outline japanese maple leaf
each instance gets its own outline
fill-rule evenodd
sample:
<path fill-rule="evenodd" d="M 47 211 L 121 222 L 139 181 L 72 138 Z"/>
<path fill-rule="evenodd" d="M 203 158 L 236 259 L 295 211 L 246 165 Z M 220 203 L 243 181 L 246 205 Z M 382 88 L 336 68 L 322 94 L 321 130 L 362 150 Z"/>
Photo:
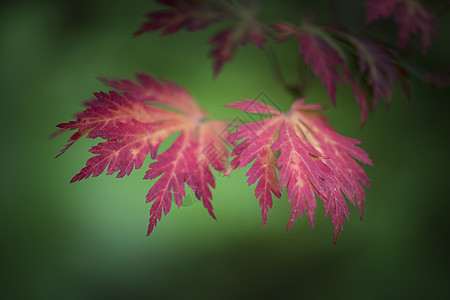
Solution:
<path fill-rule="evenodd" d="M 395 60 L 394 56 L 386 49 L 378 43 L 355 36 L 340 29 L 330 26 L 315 25 L 311 20 L 307 20 L 299 27 L 286 23 L 277 23 L 272 26 L 278 33 L 278 40 L 282 41 L 293 36 L 299 40 L 301 52 L 305 63 L 311 66 L 313 73 L 321 79 L 333 104 L 335 104 L 336 84 L 341 81 L 348 84 L 352 87 L 356 100 L 362 112 L 361 125 L 365 122 L 369 110 L 374 109 L 381 98 L 386 98 L 388 103 L 390 103 L 392 91 L 396 84 L 400 83 L 407 95 L 408 89 L 405 81 L 406 73 Z M 344 48 L 339 45 L 344 41 L 354 49 L 353 55 L 344 52 Z M 356 57 L 359 67 L 355 69 L 349 61 L 349 57 Z"/>
<path fill-rule="evenodd" d="M 288 23 L 277 23 L 272 26 L 278 33 L 278 40 L 283 41 L 291 37 L 296 37 L 300 44 L 300 48 L 305 64 L 310 65 L 313 72 L 316 77 L 320 77 L 324 85 L 333 104 L 335 105 L 336 83 L 341 81 L 341 77 L 336 67 L 341 67 L 345 72 L 346 68 L 345 62 L 337 46 L 332 44 L 320 30 L 319 28 L 312 25 L 310 21 L 306 21 L 300 28 Z"/>
<path fill-rule="evenodd" d="M 352 38 L 352 42 L 356 49 L 359 61 L 359 70 L 361 75 L 367 75 L 367 84 L 371 87 L 372 109 L 377 106 L 379 99 L 383 98 L 387 99 L 388 105 L 391 101 L 393 88 L 399 83 L 407 96 L 409 93 L 405 80 L 406 76 L 406 72 L 397 64 L 395 62 L 393 55 L 377 43 L 361 39 Z"/>
<path fill-rule="evenodd" d="M 57 127 L 67 130 L 78 130 L 69 140 L 69 143 L 58 156 L 85 134 L 87 138 L 100 138 L 104 140 L 89 150 L 94 156 L 88 159 L 84 168 L 72 178 L 71 183 L 93 176 L 98 176 L 106 170 L 107 175 L 117 173 L 118 178 L 128 175 L 135 169 L 140 169 L 149 153 L 156 161 L 151 163 L 144 179 L 158 179 L 150 189 L 147 195 L 147 202 L 153 202 L 150 212 L 148 234 L 150 234 L 162 216 L 170 211 L 172 199 L 180 207 L 185 196 L 185 183 L 193 190 L 197 198 L 202 201 L 211 216 L 215 218 L 211 202 L 212 198 L 210 187 L 214 188 L 215 182 L 211 168 L 224 173 L 227 167 L 227 159 L 229 155 L 226 145 L 227 133 L 227 123 L 213 120 L 206 120 L 207 115 L 197 104 L 190 94 L 185 90 L 168 81 L 159 81 L 145 74 L 138 73 L 139 84 L 127 79 L 116 80 L 104 78 L 103 81 L 112 86 L 116 91 L 95 94 L 96 98 L 86 103 L 87 109 L 77 115 L 77 120 L 61 124 Z M 170 136 L 179 133 L 172 145 L 165 151 L 158 154 L 159 145 Z M 127 92 L 122 95 L 117 92 Z"/>
<path fill-rule="evenodd" d="M 115 90 L 126 93 L 131 96 L 136 100 L 149 104 L 153 103 L 160 104 L 170 107 L 180 112 L 183 112 L 197 118 L 202 118 L 204 114 L 199 107 L 191 95 L 184 89 L 169 81 L 163 80 L 157 80 L 144 73 L 137 72 L 136 75 L 138 83 L 132 81 L 126 78 L 122 79 L 113 79 L 102 77 L 100 79 Z"/>
<path fill-rule="evenodd" d="M 224 63 L 232 59 L 236 50 L 239 45 L 244 45 L 251 41 L 257 48 L 261 49 L 266 41 L 267 31 L 264 25 L 257 20 L 255 16 L 258 2 L 254 0 L 228 1 L 211 0 L 207 1 L 195 0 L 159 0 L 160 3 L 170 8 L 150 13 L 147 16 L 148 21 L 144 23 L 141 27 L 135 34 L 139 35 L 143 33 L 156 31 L 162 29 L 162 35 L 172 34 L 183 28 L 189 31 L 197 31 L 217 22 L 230 20 L 234 21 L 234 25 L 212 36 L 209 42 L 213 45 L 213 49 L 210 54 L 214 60 L 214 75 L 217 76 L 221 69 Z"/>
<path fill-rule="evenodd" d="M 364 124 L 367 119 L 368 114 L 369 110 L 374 107 L 370 104 L 372 103 L 372 99 L 366 89 L 365 89 L 361 87 L 361 83 L 356 80 L 352 78 L 349 78 L 350 83 L 356 100 L 361 111 L 361 116 L 360 127 Z"/>
<path fill-rule="evenodd" d="M 366 152 L 356 146 L 359 141 L 341 136 L 334 131 L 325 118 L 315 111 L 322 109 L 321 105 L 306 105 L 304 99 L 296 100 L 287 113 L 283 113 L 272 107 L 252 100 L 245 100 L 227 106 L 237 108 L 249 113 L 263 112 L 271 116 L 260 121 L 239 126 L 236 131 L 230 134 L 229 139 L 232 142 L 242 141 L 232 151 L 231 171 L 237 168 L 242 168 L 255 161 L 247 173 L 249 186 L 257 182 L 255 194 L 262 209 L 262 217 L 263 227 L 266 223 L 268 210 L 272 207 L 273 200 L 272 195 L 280 198 L 282 189 L 286 186 L 288 199 L 291 203 L 291 215 L 287 227 L 287 231 L 297 219 L 305 213 L 313 227 L 316 204 L 315 194 L 324 201 L 326 215 L 331 214 L 335 243 L 344 223 L 344 217 L 349 218 L 349 211 L 344 195 L 353 204 L 358 206 L 362 218 L 364 208 L 365 194 L 361 185 L 369 187 L 369 180 L 363 169 L 355 160 L 372 166 L 372 162 Z"/>
<path fill-rule="evenodd" d="M 410 34 L 421 34 L 421 44 L 422 52 L 424 53 L 430 48 L 432 36 L 436 34 L 434 24 L 437 19 L 435 15 L 419 0 L 367 0 L 366 4 L 367 12 L 367 22 L 372 23 L 381 18 L 387 18 L 392 16 L 398 28 L 398 47 L 404 50 Z"/>
<path fill-rule="evenodd" d="M 153 122 L 165 115 L 167 116 L 167 112 L 154 107 L 150 107 L 135 99 L 127 95 L 122 96 L 113 91 L 108 94 L 102 92 L 98 93 L 94 93 L 96 99 L 85 103 L 88 107 L 85 111 L 76 114 L 77 120 L 59 124 L 56 126 L 64 130 L 78 130 L 70 138 L 68 143 L 57 156 L 61 155 L 79 139 L 87 134 L 87 138 L 95 138 L 101 136 L 99 132 L 106 132 L 117 127 L 119 123 L 126 123 L 135 120 L 143 122 Z"/>
<path fill-rule="evenodd" d="M 369 109 L 374 109 L 378 104 L 380 99 L 385 98 L 390 104 L 394 87 L 399 83 L 407 96 L 410 94 L 405 80 L 407 76 L 405 71 L 396 60 L 393 54 L 379 43 L 356 36 L 339 29 L 328 26 L 324 29 L 349 43 L 354 49 L 359 68 L 357 72 L 353 72 L 349 67 L 344 74 L 346 81 L 349 81 L 362 112 L 362 119 L 361 123 L 364 123 Z"/>

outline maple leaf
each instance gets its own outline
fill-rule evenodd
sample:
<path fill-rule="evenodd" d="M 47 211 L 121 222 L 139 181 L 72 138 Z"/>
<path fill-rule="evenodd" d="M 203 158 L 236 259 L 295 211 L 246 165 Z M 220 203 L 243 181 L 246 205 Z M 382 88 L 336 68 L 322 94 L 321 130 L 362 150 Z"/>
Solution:
<path fill-rule="evenodd" d="M 123 92 L 131 96 L 135 99 L 142 102 L 161 104 L 167 106 L 184 113 L 189 114 L 193 117 L 202 118 L 204 113 L 199 108 L 192 96 L 184 89 L 169 81 L 163 80 L 157 80 L 144 73 L 137 72 L 136 74 L 139 84 L 127 79 L 112 79 L 104 77 L 100 78 L 103 82 L 110 86 L 117 91 Z"/>
<path fill-rule="evenodd" d="M 149 107 L 131 97 L 126 95 L 122 96 L 113 91 L 108 94 L 104 93 L 94 93 L 96 99 L 89 101 L 84 104 L 89 108 L 80 113 L 76 114 L 77 120 L 56 125 L 63 130 L 79 130 L 70 137 L 67 145 L 60 152 L 57 157 L 61 155 L 78 140 L 87 134 L 87 138 L 95 138 L 100 136 L 100 132 L 105 132 L 109 129 L 113 129 L 121 122 L 125 123 L 134 120 L 145 122 L 151 122 L 156 121 L 156 117 L 163 112 L 156 108 Z"/>
<path fill-rule="evenodd" d="M 95 155 L 88 159 L 84 168 L 72 178 L 71 182 L 98 176 L 105 171 L 109 175 L 116 173 L 118 178 L 128 175 L 135 169 L 140 169 L 149 153 L 156 161 L 151 163 L 144 179 L 158 179 L 150 189 L 147 195 L 147 202 L 153 202 L 150 211 L 148 234 L 150 234 L 162 216 L 170 211 L 172 199 L 180 206 L 185 195 L 185 183 L 189 186 L 211 215 L 215 219 L 211 202 L 212 198 L 210 187 L 215 188 L 215 181 L 211 168 L 221 172 L 226 172 L 229 154 L 225 142 L 228 136 L 226 129 L 228 125 L 226 122 L 205 119 L 207 115 L 186 90 L 168 81 L 157 80 L 143 73 L 137 73 L 139 84 L 127 79 L 101 79 L 117 90 L 107 93 L 95 93 L 96 99 L 86 102 L 87 110 L 77 114 L 77 120 L 56 125 L 63 130 L 77 130 L 69 140 L 69 144 L 64 148 L 58 156 L 65 152 L 71 145 L 84 136 L 88 138 L 99 138 L 106 140 L 88 150 Z M 180 133 L 168 150 L 158 154 L 159 145 L 170 136 L 176 133 Z M 127 92 L 122 95 L 117 92 Z"/>
<path fill-rule="evenodd" d="M 392 97 L 392 90 L 394 89 L 395 85 L 400 83 L 406 95 L 409 95 L 408 88 L 405 82 L 406 72 L 397 64 L 395 62 L 393 55 L 377 43 L 362 39 L 352 38 L 351 40 L 357 51 L 359 62 L 359 70 L 361 75 L 367 75 L 367 83 L 371 88 L 372 109 L 376 107 L 380 98 L 386 98 L 388 105 L 391 101 Z"/>
<path fill-rule="evenodd" d="M 366 90 L 361 88 L 361 86 L 355 79 L 351 78 L 349 78 L 350 83 L 356 100 L 361 111 L 361 117 L 360 126 L 362 126 L 365 122 L 367 120 L 368 112 L 371 107 L 371 98 Z"/>
<path fill-rule="evenodd" d="M 143 179 L 154 179 L 163 174 L 152 187 L 147 195 L 147 202 L 153 202 L 150 214 L 150 221 L 148 229 L 148 236 L 151 232 L 156 224 L 161 218 L 163 209 L 166 215 L 170 210 L 172 194 L 178 208 L 182 203 L 182 198 L 185 197 L 184 183 L 187 183 L 193 190 L 197 198 L 201 200 L 211 216 L 215 219 L 215 215 L 213 214 L 211 202 L 212 196 L 209 186 L 214 187 L 215 183 L 214 178 L 208 165 L 210 165 L 218 171 L 224 172 L 226 167 L 228 156 L 228 151 L 223 140 L 219 138 L 220 134 L 225 134 L 224 138 L 227 138 L 225 131 L 228 125 L 224 122 L 210 121 L 198 126 L 185 129 L 176 140 L 169 149 L 156 157 L 157 161 L 151 164 Z M 197 128 L 197 136 L 195 138 L 195 132 Z"/>
<path fill-rule="evenodd" d="M 435 15 L 420 1 L 416 0 L 367 0 L 366 4 L 367 12 L 367 22 L 372 23 L 381 18 L 387 18 L 392 16 L 398 27 L 398 47 L 403 50 L 405 47 L 410 34 L 421 34 L 421 44 L 422 52 L 426 53 L 430 46 L 432 37 L 436 32 L 434 25 L 437 19 Z"/>
<path fill-rule="evenodd" d="M 300 48 L 305 64 L 310 65 L 314 75 L 321 78 L 323 84 L 327 90 L 329 96 L 333 104 L 335 104 L 336 82 L 340 82 L 341 77 L 336 67 L 341 67 L 345 72 L 347 68 L 345 62 L 336 45 L 331 43 L 329 39 L 327 39 L 324 33 L 317 27 L 313 26 L 310 21 L 305 21 L 301 27 L 297 27 L 288 23 L 277 23 L 272 26 L 278 33 L 278 40 L 283 41 L 293 36 L 297 38 L 300 44 Z"/>
<path fill-rule="evenodd" d="M 393 90 L 396 84 L 400 84 L 405 94 L 409 95 L 408 87 L 405 81 L 407 74 L 396 60 L 393 54 L 379 43 L 356 36 L 337 28 L 328 26 L 323 28 L 348 43 L 354 50 L 358 63 L 359 68 L 357 72 L 353 72 L 349 67 L 344 73 L 345 81 L 349 81 L 361 110 L 362 114 L 361 124 L 363 124 L 367 116 L 367 110 L 376 108 L 381 98 L 386 98 L 389 105 L 392 97 Z"/>
<path fill-rule="evenodd" d="M 170 7 L 170 9 L 162 10 L 147 14 L 148 21 L 142 25 L 140 29 L 134 34 L 138 35 L 146 32 L 164 29 L 161 35 L 168 35 L 176 32 L 184 27 L 189 31 L 194 31 L 202 29 L 213 23 L 220 21 L 226 18 L 232 17 L 232 12 L 230 11 L 218 1 L 204 1 L 192 0 L 188 1 L 184 0 L 159 0 L 158 2 L 166 6 Z"/>
<path fill-rule="evenodd" d="M 138 35 L 163 29 L 162 35 L 172 34 L 183 28 L 189 31 L 197 31 L 217 22 L 230 20 L 234 21 L 234 25 L 212 36 L 209 41 L 213 45 L 213 49 L 210 53 L 214 60 L 214 76 L 217 76 L 224 64 L 226 62 L 232 59 L 236 50 L 239 45 L 245 45 L 249 42 L 253 43 L 257 48 L 261 49 L 266 41 L 267 33 L 265 26 L 256 19 L 256 13 L 258 1 L 251 0 L 231 1 L 224 1 L 212 0 L 208 1 L 192 0 L 159 0 L 160 3 L 169 7 L 169 9 L 152 12 L 147 15 L 147 20 L 135 34 Z"/>
<path fill-rule="evenodd" d="M 255 162 L 247 173 L 248 178 L 247 183 L 251 185 L 258 181 L 255 191 L 255 195 L 262 209 L 262 221 L 263 227 L 266 223 L 269 208 L 273 205 L 272 194 L 279 198 L 281 197 L 281 192 L 278 185 L 278 179 L 276 173 L 276 156 L 271 147 L 277 137 L 275 135 L 279 126 L 277 122 L 272 123 L 270 119 L 254 123 L 239 126 L 239 132 L 230 135 L 230 141 L 235 142 L 245 137 L 250 138 L 233 150 L 232 155 L 236 155 L 236 158 L 231 162 L 232 168 L 242 167 L 246 166 L 255 159 Z"/>
<path fill-rule="evenodd" d="M 232 59 L 238 45 L 245 45 L 249 42 L 251 42 L 259 49 L 261 50 L 266 40 L 266 30 L 264 26 L 255 21 L 247 23 L 241 23 L 223 31 L 215 35 L 210 39 L 210 43 L 214 44 L 215 46 L 210 55 L 215 59 L 214 68 L 214 76 L 217 76 L 225 62 Z"/>
<path fill-rule="evenodd" d="M 173 120 L 150 123 L 144 123 L 134 120 L 132 123 L 119 123 L 116 128 L 106 130 L 99 135 L 108 141 L 99 144 L 90 149 L 90 152 L 98 155 L 90 158 L 87 162 L 85 167 L 79 173 L 73 177 L 72 182 L 87 178 L 93 175 L 94 177 L 100 175 L 108 165 L 107 175 L 120 171 L 116 177 L 120 178 L 130 174 L 134 168 L 140 169 L 148 153 L 155 157 L 160 144 L 172 134 L 180 129 L 183 123 Z"/>
<path fill-rule="evenodd" d="M 249 186 L 258 182 L 255 191 L 255 196 L 259 200 L 262 211 L 262 217 L 263 227 L 266 223 L 268 209 L 272 207 L 272 195 L 280 198 L 282 189 L 286 187 L 288 195 L 288 199 L 291 203 L 291 215 L 287 227 L 287 231 L 297 219 L 305 213 L 313 227 L 316 205 L 315 194 L 324 201 L 325 213 L 328 217 L 330 213 L 334 230 L 334 240 L 335 244 L 344 223 L 344 217 L 348 219 L 349 215 L 349 210 L 345 200 L 344 194 L 351 203 L 358 206 L 362 218 L 364 208 L 365 194 L 361 185 L 369 187 L 369 180 L 363 169 L 355 160 L 371 165 L 373 164 L 365 151 L 356 146 L 359 141 L 341 136 L 334 131 L 326 119 L 316 111 L 323 107 L 315 104 L 306 105 L 304 99 L 299 99 L 292 104 L 291 108 L 287 113 L 283 113 L 270 106 L 251 100 L 246 100 L 231 104 L 226 106 L 233 108 L 237 108 L 250 113 L 257 113 L 263 110 L 271 116 L 259 121 L 238 126 L 236 131 L 230 134 L 229 139 L 232 142 L 242 141 L 232 151 L 233 158 L 230 172 L 235 169 L 244 167 L 255 161 L 247 173 Z M 256 108 L 251 107 L 252 102 Z"/>
<path fill-rule="evenodd" d="M 300 51 L 306 64 L 310 65 L 315 76 L 320 77 L 333 104 L 335 105 L 336 83 L 342 82 L 350 85 L 354 93 L 357 102 L 361 110 L 361 126 L 365 122 L 369 110 L 373 110 L 378 105 L 379 99 L 386 98 L 389 105 L 392 95 L 392 91 L 396 84 L 401 84 L 405 94 L 409 94 L 405 80 L 406 72 L 400 67 L 392 53 L 376 42 L 355 36 L 339 28 L 314 24 L 312 20 L 306 19 L 300 27 L 287 23 L 277 23 L 272 26 L 278 33 L 278 40 L 283 41 L 291 37 L 296 37 L 300 44 Z M 358 62 L 359 68 L 354 68 L 350 59 L 355 57 Z M 343 50 L 353 48 L 353 55 Z M 341 44 L 347 44 L 346 48 L 342 47 Z"/>

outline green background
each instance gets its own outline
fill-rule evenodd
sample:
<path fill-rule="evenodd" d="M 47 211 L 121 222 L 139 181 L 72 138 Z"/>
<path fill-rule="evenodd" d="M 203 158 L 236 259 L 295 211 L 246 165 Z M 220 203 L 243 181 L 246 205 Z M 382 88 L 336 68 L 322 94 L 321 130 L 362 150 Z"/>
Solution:
<path fill-rule="evenodd" d="M 330 218 L 324 218 L 323 205 L 319 199 L 315 227 L 311 228 L 306 218 L 300 219 L 287 234 L 285 229 L 289 216 L 289 205 L 285 195 L 274 203 L 266 227 L 262 229 L 259 202 L 253 197 L 254 187 L 247 187 L 244 169 L 224 178 L 217 174 L 213 204 L 218 221 L 213 221 L 199 202 L 179 208 L 173 205 L 169 214 L 163 218 L 149 238 L 146 234 L 150 204 L 145 204 L 145 196 L 152 183 L 143 179 L 145 167 L 122 179 L 104 175 L 69 185 L 70 180 L 84 165 L 94 141 L 79 142 L 60 158 L 53 159 L 69 136 L 48 139 L 56 124 L 68 121 L 95 92 L 109 89 L 95 78 L 100 75 L 112 77 L 132 77 L 135 71 L 143 71 L 159 78 L 167 78 L 185 87 L 215 117 L 224 119 L 247 118 L 245 114 L 222 107 L 227 103 L 254 97 L 263 91 L 282 108 L 287 108 L 291 99 L 275 82 L 263 54 L 250 46 L 240 48 L 234 60 L 226 65 L 217 79 L 212 78 L 212 60 L 206 56 L 210 49 L 206 41 L 220 26 L 195 33 L 182 32 L 161 39 L 157 33 L 134 38 L 132 34 L 144 19 L 144 15 L 156 7 L 152 1 L 9 1 L 3 2 L 0 12 L 0 70 L 2 139 L 1 148 L 1 203 L 2 253 L 0 295 L 2 299 L 172 299 L 202 297 L 223 299 L 267 297 L 278 298 L 334 297 L 352 299 L 440 296 L 449 281 L 448 171 L 449 163 L 448 89 L 436 89 L 410 77 L 411 103 L 397 90 L 388 112 L 382 103 L 363 128 L 359 128 L 360 113 L 348 87 L 339 86 L 337 107 L 327 109 L 325 113 L 339 133 L 363 141 L 362 146 L 370 155 L 376 166 L 364 168 L 371 179 L 372 189 L 368 191 L 364 221 L 360 221 L 355 207 L 335 247 L 332 241 L 333 231 Z M 440 24 L 430 52 L 423 58 L 414 50 L 410 54 L 426 69 L 435 69 L 449 63 L 450 22 L 446 13 Z M 368 28 L 364 24 L 363 1 L 346 1 L 339 8 L 346 24 L 391 41 L 395 39 L 393 23 L 386 20 Z M 306 8 L 283 2 L 268 1 L 262 13 L 267 22 L 283 19 L 296 22 Z M 289 41 L 282 45 L 275 45 L 288 78 L 295 78 L 296 41 Z M 325 89 L 317 80 L 307 92 L 308 101 L 329 104 Z M 327 1 L 315 1 L 311 6 L 320 21 L 329 21 L 332 14 Z M 431 1 L 431 8 L 439 9 L 445 1 Z"/>

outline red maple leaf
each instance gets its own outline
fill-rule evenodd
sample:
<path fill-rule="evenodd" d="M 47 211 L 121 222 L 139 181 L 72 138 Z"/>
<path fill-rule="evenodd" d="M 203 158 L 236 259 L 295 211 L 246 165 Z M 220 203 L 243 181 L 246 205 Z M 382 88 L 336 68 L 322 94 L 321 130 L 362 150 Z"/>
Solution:
<path fill-rule="evenodd" d="M 199 109 L 197 104 L 191 95 L 184 89 L 169 81 L 163 80 L 157 80 L 144 73 L 137 72 L 136 75 L 139 83 L 134 82 L 126 78 L 122 79 L 113 79 L 102 77 L 100 79 L 115 90 L 126 93 L 134 98 L 134 99 L 148 104 L 155 103 L 164 105 L 193 116 L 197 115 L 199 118 L 204 113 Z"/>
<path fill-rule="evenodd" d="M 102 79 L 118 91 L 128 93 L 121 95 L 114 91 L 95 94 L 97 98 L 86 103 L 88 108 L 77 116 L 77 120 L 57 125 L 64 130 L 79 130 L 69 139 L 69 143 L 58 156 L 85 134 L 89 138 L 101 138 L 105 140 L 89 150 L 96 156 L 89 158 L 84 168 L 72 178 L 71 183 L 93 176 L 99 176 L 107 168 L 107 174 L 117 173 L 118 178 L 128 175 L 135 169 L 140 169 L 149 152 L 156 161 L 150 164 L 144 179 L 158 179 L 147 194 L 147 202 L 152 202 L 148 232 L 149 235 L 161 216 L 169 212 L 172 198 L 179 207 L 185 195 L 185 183 L 193 190 L 197 198 L 202 201 L 211 216 L 215 218 L 211 204 L 212 196 L 210 188 L 216 186 L 211 167 L 220 172 L 226 172 L 228 155 L 226 144 L 228 123 L 212 120 L 206 120 L 207 114 L 200 109 L 188 92 L 170 82 L 157 80 L 145 74 L 137 74 L 140 84 L 135 83 L 127 79 L 114 80 Z M 165 151 L 158 154 L 158 146 L 170 136 L 179 133 L 174 143 Z"/>
<path fill-rule="evenodd" d="M 315 111 L 322 109 L 321 105 L 305 105 L 305 99 L 300 99 L 293 103 L 289 112 L 283 113 L 270 106 L 253 101 L 256 108 L 252 108 L 252 100 L 245 100 L 227 106 L 251 113 L 263 110 L 271 116 L 260 121 L 239 126 L 236 131 L 230 134 L 229 139 L 232 143 L 243 140 L 232 152 L 233 159 L 230 171 L 246 166 L 255 160 L 252 166 L 247 173 L 249 185 L 258 182 L 254 195 L 259 199 L 262 210 L 263 227 L 266 223 L 268 210 L 272 205 L 272 194 L 280 198 L 282 189 L 286 186 L 292 212 L 287 227 L 287 231 L 296 219 L 306 213 L 312 226 L 314 221 L 314 214 L 316 206 L 315 194 L 324 201 L 326 215 L 331 214 L 335 243 L 344 223 L 344 217 L 349 218 L 349 210 L 345 200 L 344 195 L 348 198 L 351 203 L 358 206 L 362 219 L 365 197 L 364 191 L 361 184 L 369 188 L 369 180 L 364 171 L 355 159 L 367 164 L 373 165 L 366 152 L 356 146 L 359 141 L 341 136 L 334 131 L 325 118 Z"/>
<path fill-rule="evenodd" d="M 233 169 L 246 166 L 255 159 L 255 162 L 247 173 L 248 178 L 247 183 L 251 185 L 258 181 L 255 191 L 255 195 L 262 209 L 262 221 L 263 227 L 266 223 L 269 208 L 273 205 L 272 194 L 279 198 L 282 196 L 278 186 L 278 180 L 276 172 L 276 155 L 271 147 L 275 140 L 275 135 L 278 128 L 278 122 L 273 123 L 271 119 L 266 119 L 259 122 L 247 124 L 238 127 L 239 131 L 230 136 L 230 141 L 235 142 L 245 137 L 249 138 L 239 145 L 233 150 L 232 155 L 236 156 L 231 163 Z"/>
<path fill-rule="evenodd" d="M 333 46 L 321 33 L 320 30 L 312 25 L 310 21 L 305 21 L 301 27 L 297 27 L 288 23 L 277 23 L 272 26 L 278 33 L 278 40 L 283 41 L 293 36 L 297 38 L 300 44 L 300 50 L 303 56 L 303 59 L 306 64 L 311 66 L 312 71 L 316 77 L 321 77 L 323 85 L 324 85 L 333 104 L 335 104 L 336 82 L 339 82 L 341 77 L 336 67 L 340 67 L 345 71 L 347 67 L 346 66 L 344 60 L 334 44 Z"/>
<path fill-rule="evenodd" d="M 347 68 L 344 74 L 346 81 L 349 81 L 354 93 L 356 99 L 362 112 L 361 124 L 364 123 L 369 109 L 374 109 L 378 104 L 380 98 L 386 98 L 388 104 L 390 104 L 394 87 L 399 83 L 406 95 L 409 96 L 409 90 L 405 80 L 408 75 L 396 60 L 393 54 L 387 49 L 377 42 L 358 37 L 342 30 L 329 26 L 322 28 L 334 35 L 347 42 L 353 49 L 359 67 L 357 71 L 352 70 L 352 68 Z"/>
<path fill-rule="evenodd" d="M 333 104 L 335 105 L 336 83 L 340 82 L 349 83 L 353 90 L 357 102 L 362 112 L 361 125 L 365 122 L 369 109 L 374 109 L 381 98 L 386 98 L 388 103 L 390 103 L 393 88 L 397 83 L 401 84 L 407 96 L 408 90 L 405 80 L 406 74 L 396 61 L 394 56 L 386 49 L 376 42 L 355 36 L 341 29 L 330 26 L 323 26 L 315 24 L 312 20 L 307 19 L 300 27 L 287 23 L 277 23 L 272 26 L 278 33 L 278 40 L 283 41 L 291 37 L 296 37 L 300 44 L 300 51 L 306 64 L 310 66 L 315 76 L 320 77 Z M 349 58 L 355 58 L 358 62 L 359 68 L 354 68 Z M 353 47 L 353 53 L 344 50 Z M 348 44 L 345 48 L 340 45 L 344 43 Z"/>
<path fill-rule="evenodd" d="M 154 122 L 162 112 L 160 109 L 150 107 L 135 99 L 126 95 L 122 96 L 113 91 L 108 94 L 102 92 L 98 93 L 94 93 L 96 99 L 89 101 L 84 104 L 89 108 L 84 111 L 76 114 L 77 120 L 56 125 L 63 130 L 79 130 L 70 137 L 69 142 L 61 151 L 58 156 L 62 155 L 69 147 L 86 134 L 88 138 L 95 138 L 100 136 L 100 132 L 105 132 L 116 127 L 120 122 L 130 122 L 133 120 L 144 122 Z"/>
<path fill-rule="evenodd" d="M 245 45 L 249 42 L 253 43 L 257 48 L 261 49 L 266 41 L 267 33 L 265 26 L 256 19 L 257 1 L 252 0 L 234 1 L 223 1 L 213 0 L 209 1 L 191 0 L 159 0 L 160 3 L 169 7 L 169 9 L 152 12 L 147 15 L 147 20 L 135 34 L 139 35 L 143 33 L 156 31 L 163 28 L 162 35 L 172 34 L 183 28 L 189 31 L 197 31 L 217 22 L 230 20 L 235 22 L 235 24 L 211 37 L 209 42 L 213 44 L 213 49 L 210 54 L 214 60 L 214 75 L 217 76 L 221 69 L 224 63 L 232 59 L 236 50 L 239 45 Z"/>
<path fill-rule="evenodd" d="M 211 24 L 232 16 L 232 12 L 224 5 L 218 1 L 180 0 L 158 0 L 160 4 L 170 7 L 169 9 L 152 12 L 147 15 L 148 21 L 142 25 L 140 29 L 134 34 L 138 35 L 144 33 L 163 29 L 162 35 L 166 35 L 174 33 L 183 28 L 185 28 L 189 31 L 194 31 L 202 29 Z"/>
<path fill-rule="evenodd" d="M 240 23 L 221 32 L 215 35 L 210 39 L 210 43 L 214 44 L 215 46 L 210 55 L 215 59 L 214 68 L 214 75 L 217 76 L 221 69 L 224 63 L 232 59 L 236 50 L 239 45 L 245 45 L 249 42 L 253 43 L 258 49 L 262 49 L 263 46 L 266 40 L 266 30 L 264 26 L 255 21 L 253 21 L 246 23 Z"/>
<path fill-rule="evenodd" d="M 372 100 L 369 94 L 365 89 L 361 88 L 361 86 L 358 81 L 352 78 L 349 78 L 350 83 L 356 100 L 361 111 L 361 116 L 360 127 L 364 124 L 367 119 L 368 114 L 370 107 L 371 109 L 371 104 Z"/>
<path fill-rule="evenodd" d="M 419 0 L 367 0 L 366 4 L 367 12 L 367 22 L 372 23 L 381 18 L 387 18 L 392 16 L 398 27 L 398 47 L 404 50 L 410 34 L 421 34 L 421 44 L 422 52 L 425 53 L 431 45 L 432 36 L 436 34 L 434 24 L 438 18 Z"/>
<path fill-rule="evenodd" d="M 366 83 L 370 86 L 371 90 L 372 108 L 376 107 L 380 98 L 386 98 L 389 105 L 392 97 L 392 91 L 396 84 L 404 82 L 406 75 L 400 66 L 396 64 L 393 55 L 377 43 L 362 39 L 358 39 L 353 37 L 351 41 L 356 49 L 359 62 L 359 70 L 361 75 L 367 75 Z M 404 84 L 404 91 L 408 96 L 407 86 Z"/>

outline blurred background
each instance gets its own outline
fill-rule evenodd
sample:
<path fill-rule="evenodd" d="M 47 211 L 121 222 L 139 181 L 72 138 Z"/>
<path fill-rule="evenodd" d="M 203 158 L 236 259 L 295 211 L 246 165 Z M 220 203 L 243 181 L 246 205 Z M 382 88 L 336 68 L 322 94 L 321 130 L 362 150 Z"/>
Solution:
<path fill-rule="evenodd" d="M 335 247 L 330 217 L 325 218 L 322 203 L 319 199 L 315 227 L 311 228 L 306 218 L 302 218 L 286 233 L 290 209 L 285 195 L 274 203 L 266 228 L 261 227 L 260 208 L 244 176 L 248 168 L 224 178 L 217 173 L 213 204 L 218 221 L 213 220 L 200 203 L 172 208 L 147 239 L 146 234 L 150 205 L 145 203 L 145 195 L 153 182 L 142 179 L 146 169 L 137 170 L 127 178 L 117 179 L 113 176 L 101 176 L 73 184 L 68 182 L 85 164 L 94 141 L 80 141 L 59 159 L 54 158 L 70 135 L 49 139 L 57 124 L 71 120 L 74 113 L 82 109 L 81 102 L 91 98 L 93 92 L 109 90 L 96 76 L 133 77 L 134 71 L 143 71 L 159 78 L 167 78 L 187 88 L 204 108 L 220 119 L 248 118 L 245 114 L 222 107 L 227 103 L 258 96 L 262 91 L 282 108 L 287 109 L 291 100 L 289 95 L 278 86 L 263 54 L 250 45 L 239 49 L 235 59 L 226 65 L 217 79 L 212 79 L 212 60 L 206 56 L 210 50 L 207 40 L 221 25 L 195 33 L 182 32 L 162 38 L 156 33 L 133 37 L 147 13 L 159 7 L 152 1 L 86 1 L 2 1 L 0 13 L 0 70 L 2 139 L 1 148 L 1 215 L 2 253 L 0 295 L 1 299 L 99 299 L 262 298 L 290 299 L 310 296 L 355 299 L 440 297 L 449 281 L 448 179 L 449 175 L 449 90 L 428 86 L 414 77 L 410 77 L 411 103 L 397 90 L 388 112 L 382 103 L 369 117 L 365 127 L 359 128 L 360 112 L 348 86 L 339 86 L 336 108 L 331 106 L 325 90 L 317 80 L 307 92 L 308 101 L 330 105 L 325 113 L 339 134 L 359 139 L 374 162 L 375 167 L 365 167 L 373 187 L 367 191 L 366 211 L 362 223 L 354 206 Z M 328 1 L 319 0 L 301 4 L 267 0 L 261 13 L 265 21 L 287 20 L 295 23 L 309 9 L 315 11 L 319 21 L 330 22 L 337 14 Z M 365 26 L 363 1 L 342 0 L 338 8 L 343 21 L 360 31 L 392 41 L 396 35 L 392 21 L 385 20 L 369 27 Z M 444 13 L 431 49 L 425 58 L 413 49 L 410 56 L 426 69 L 432 70 L 449 64 L 450 14 Z M 275 47 L 288 78 L 294 79 L 298 44 L 292 40 Z M 426 1 L 436 12 L 449 1 Z"/>

